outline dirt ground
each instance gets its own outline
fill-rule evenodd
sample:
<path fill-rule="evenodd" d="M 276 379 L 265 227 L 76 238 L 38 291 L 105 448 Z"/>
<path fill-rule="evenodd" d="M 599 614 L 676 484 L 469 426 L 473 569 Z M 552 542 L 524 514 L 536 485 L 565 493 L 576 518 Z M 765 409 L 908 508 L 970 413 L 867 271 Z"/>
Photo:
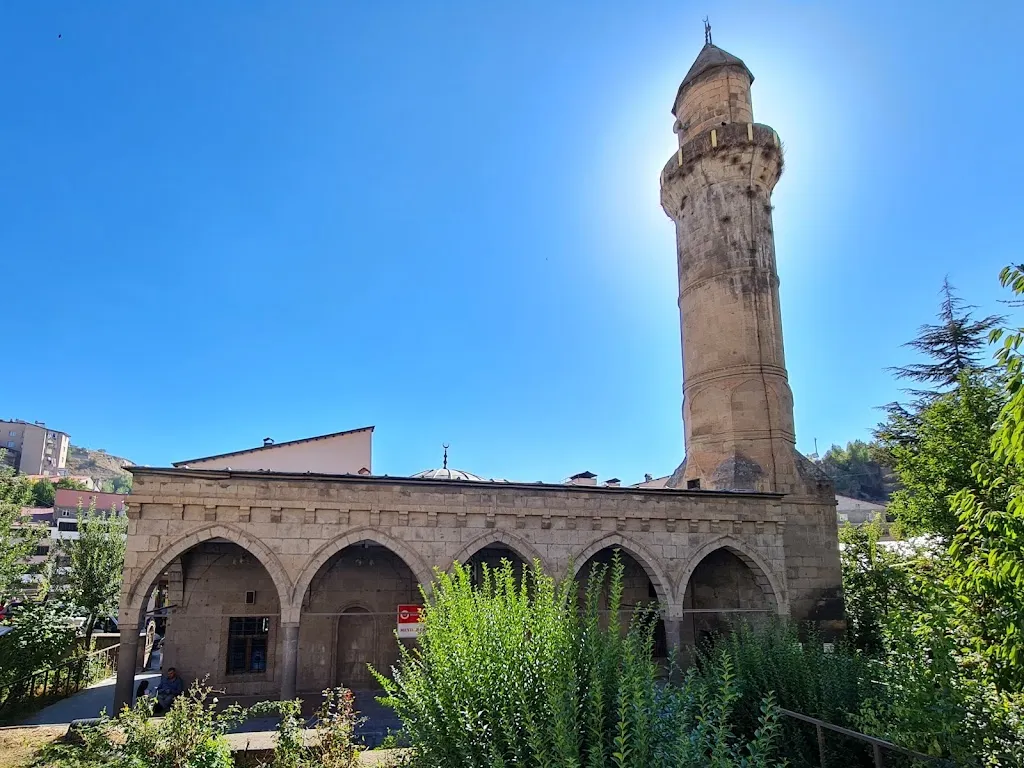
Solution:
<path fill-rule="evenodd" d="M 57 727 L 11 728 L 0 728 L 0 768 L 22 768 L 29 765 L 33 757 L 42 746 L 59 738 L 67 732 L 67 725 Z"/>

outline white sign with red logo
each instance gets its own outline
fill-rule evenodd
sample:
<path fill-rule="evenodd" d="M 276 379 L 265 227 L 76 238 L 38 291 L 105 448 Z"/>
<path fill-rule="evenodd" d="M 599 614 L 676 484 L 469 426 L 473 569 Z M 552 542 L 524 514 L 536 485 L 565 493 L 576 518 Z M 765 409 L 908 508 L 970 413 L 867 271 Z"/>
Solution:
<path fill-rule="evenodd" d="M 417 605 L 399 605 L 397 613 L 397 634 L 399 638 L 414 638 L 418 636 L 422 628 L 421 617 L 421 606 Z"/>

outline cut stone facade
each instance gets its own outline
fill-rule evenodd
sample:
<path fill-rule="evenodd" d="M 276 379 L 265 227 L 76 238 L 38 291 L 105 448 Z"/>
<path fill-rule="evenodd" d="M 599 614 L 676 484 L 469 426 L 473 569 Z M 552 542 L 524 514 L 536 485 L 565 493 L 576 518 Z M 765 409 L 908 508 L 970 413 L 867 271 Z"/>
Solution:
<path fill-rule="evenodd" d="M 446 568 L 492 546 L 505 547 L 525 561 L 538 560 L 549 574 L 581 573 L 592 559 L 619 548 L 642 568 L 650 586 L 628 573 L 628 603 L 649 602 L 654 594 L 664 617 L 668 647 L 689 643 L 702 626 L 686 603 L 690 583 L 707 584 L 700 563 L 729 551 L 750 577 L 728 576 L 718 585 L 723 603 L 709 606 L 706 587 L 697 588 L 694 608 L 752 608 L 807 618 L 837 583 L 833 575 L 837 554 L 834 512 L 823 505 L 812 519 L 831 522 L 805 538 L 808 545 L 792 568 L 786 558 L 786 537 L 793 509 L 777 494 L 506 484 L 471 482 L 137 468 L 130 506 L 124 588 L 120 615 L 124 643 L 130 644 L 153 586 L 163 578 L 170 584 L 165 665 L 175 665 L 188 680 L 204 676 L 231 695 L 287 695 L 318 691 L 333 684 L 366 684 L 365 662 L 386 670 L 397 654 L 394 613 L 398 604 L 419 602 L 418 584 L 429 584 L 433 568 Z M 246 616 L 270 617 L 266 671 L 231 675 L 226 672 L 228 620 Z M 742 582 L 745 591 L 733 601 L 727 585 Z M 361 657 L 344 651 L 374 644 Z M 254 592 L 254 604 L 246 604 L 246 592 Z M 370 614 L 362 622 L 348 613 Z"/>

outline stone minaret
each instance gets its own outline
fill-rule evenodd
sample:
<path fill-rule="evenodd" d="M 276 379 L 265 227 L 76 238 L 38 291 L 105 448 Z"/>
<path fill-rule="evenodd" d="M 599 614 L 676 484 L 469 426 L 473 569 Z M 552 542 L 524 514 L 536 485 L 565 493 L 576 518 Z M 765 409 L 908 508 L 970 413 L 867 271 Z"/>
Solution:
<path fill-rule="evenodd" d="M 784 166 L 780 140 L 772 128 L 754 122 L 751 99 L 752 74 L 742 60 L 711 44 L 709 38 L 680 86 L 672 109 L 679 148 L 662 173 L 662 206 L 676 226 L 684 382 L 683 413 L 686 457 L 669 482 L 670 487 L 762 491 L 828 497 L 827 481 L 795 449 L 793 403 L 785 364 L 770 196 Z"/>

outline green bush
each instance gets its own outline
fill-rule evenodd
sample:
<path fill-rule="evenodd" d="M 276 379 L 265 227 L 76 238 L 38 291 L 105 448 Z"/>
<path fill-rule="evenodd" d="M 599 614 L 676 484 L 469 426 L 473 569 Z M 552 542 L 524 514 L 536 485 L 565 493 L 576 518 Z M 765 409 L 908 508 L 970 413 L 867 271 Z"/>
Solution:
<path fill-rule="evenodd" d="M 859 729 L 929 755 L 951 759 L 959 766 L 1024 766 L 1024 696 L 1003 693 L 978 670 L 984 666 L 982 660 L 965 648 L 966 644 L 941 616 L 933 614 L 926 623 L 918 614 L 891 614 L 886 621 L 886 655 L 875 662 L 875 674 L 885 681 L 884 691 L 865 702 L 856 721 Z"/>
<path fill-rule="evenodd" d="M 0 684 L 4 684 L 56 665 L 67 656 L 75 640 L 76 631 L 71 622 L 71 614 L 68 608 L 53 600 L 40 602 L 27 602 L 15 611 L 11 624 L 11 631 L 0 638 Z"/>
<path fill-rule="evenodd" d="M 114 719 L 102 715 L 99 724 L 80 730 L 78 740 L 59 742 L 45 748 L 34 765 L 38 768 L 231 768 L 234 764 L 225 733 L 248 718 L 274 714 L 280 717 L 273 756 L 266 768 L 352 768 L 357 765 L 359 753 L 352 740 L 357 720 L 351 692 L 341 688 L 324 691 L 324 702 L 317 713 L 316 738 L 310 746 L 304 744 L 305 721 L 301 714 L 302 700 L 261 702 L 249 708 L 232 705 L 219 712 L 212 688 L 198 681 L 175 700 L 163 719 L 153 719 L 153 698 L 143 696 L 133 708 L 126 707 Z"/>
<path fill-rule="evenodd" d="M 154 701 L 151 697 L 142 697 L 133 708 L 125 707 L 114 719 L 103 715 L 98 724 L 81 730 L 81 744 L 58 744 L 44 751 L 37 765 L 52 768 L 172 768 L 231 768 L 234 762 L 224 734 L 253 713 L 235 704 L 217 712 L 217 699 L 212 697 L 213 690 L 204 683 L 197 682 L 175 700 L 163 719 L 153 719 L 152 709 Z"/>
<path fill-rule="evenodd" d="M 323 691 L 324 700 L 316 714 L 316 740 L 312 748 L 311 764 L 325 768 L 350 768 L 357 764 L 359 753 L 354 741 L 355 729 L 360 721 L 354 708 L 354 696 L 350 690 L 343 688 L 336 688 Z"/>
<path fill-rule="evenodd" d="M 623 567 L 617 554 L 610 568 L 594 568 L 580 606 L 577 585 L 569 580 L 557 584 L 536 565 L 519 578 L 510 562 L 484 572 L 481 584 L 474 588 L 469 570 L 456 564 L 451 574 L 438 572 L 424 614 L 418 649 L 404 648 L 391 680 L 375 672 L 387 695 L 383 700 L 401 717 L 420 766 L 499 767 L 513 765 L 576 766 L 583 768 L 657 768 L 661 766 L 772 766 L 778 728 L 774 704 L 768 699 L 758 728 L 747 743 L 731 730 L 731 716 L 737 697 L 728 663 L 721 664 L 722 678 L 710 685 L 693 675 L 681 686 L 663 685 L 652 657 L 656 612 L 651 608 L 636 610 L 628 628 L 619 625 Z"/>
<path fill-rule="evenodd" d="M 277 739 L 271 768 L 352 768 L 357 765 L 359 751 L 354 740 L 355 729 L 359 721 L 354 708 L 354 698 L 351 691 L 343 687 L 322 691 L 324 699 L 315 716 L 315 740 L 307 747 L 304 742 L 304 729 L 306 724 L 301 715 L 301 700 L 263 703 L 254 707 L 251 713 L 270 711 L 276 711 L 281 717 L 277 729 Z"/>
<path fill-rule="evenodd" d="M 852 728 L 856 726 L 856 717 L 865 700 L 882 695 L 880 686 L 871 682 L 873 669 L 867 659 L 842 645 L 837 645 L 828 653 L 820 638 L 812 634 L 801 640 L 796 627 L 779 619 L 757 627 L 741 623 L 735 625 L 730 633 L 716 637 L 711 645 L 700 650 L 698 663 L 706 685 L 714 685 L 724 660 L 729 659 L 733 662 L 739 696 L 734 718 L 741 733 L 752 734 L 758 726 L 762 698 L 771 694 L 779 706 L 838 725 Z M 783 753 L 797 766 L 819 766 L 819 755 L 813 726 L 786 718 L 783 727 Z M 850 751 L 870 758 L 870 751 L 844 740 L 831 739 L 832 748 L 843 752 L 850 760 Z"/>

